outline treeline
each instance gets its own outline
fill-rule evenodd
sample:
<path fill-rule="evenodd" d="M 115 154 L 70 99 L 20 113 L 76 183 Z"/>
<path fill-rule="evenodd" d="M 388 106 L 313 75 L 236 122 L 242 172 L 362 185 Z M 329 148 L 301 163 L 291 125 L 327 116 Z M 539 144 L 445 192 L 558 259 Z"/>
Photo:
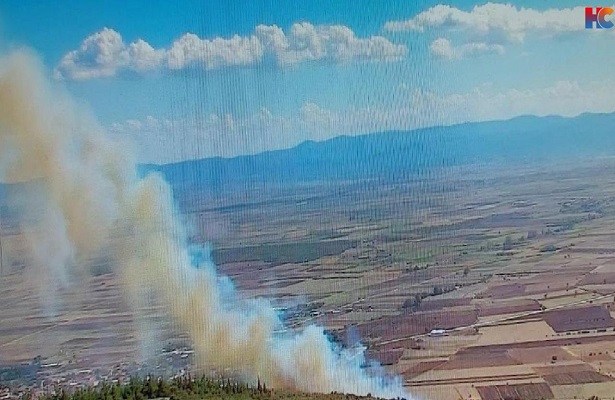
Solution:
<path fill-rule="evenodd" d="M 42 400 L 144 400 L 166 398 L 173 400 L 192 400 L 212 398 L 221 399 L 258 399 L 271 398 L 272 391 L 259 381 L 257 387 L 252 387 L 244 383 L 234 382 L 229 379 L 214 379 L 206 377 L 195 379 L 187 375 L 169 380 L 149 376 L 143 379 L 138 377 L 132 378 L 127 384 L 111 383 L 104 382 L 94 388 L 86 388 L 69 391 L 61 388 L 54 393 L 38 398 Z"/>
<path fill-rule="evenodd" d="M 204 377 L 196 379 L 188 375 L 168 380 L 149 376 L 143 379 L 136 377 L 132 378 L 127 384 L 111 383 L 102 383 L 94 388 L 87 388 L 70 391 L 63 389 L 56 390 L 55 393 L 39 397 L 40 400 L 147 400 L 158 399 L 181 400 L 207 400 L 211 399 L 220 400 L 224 399 L 237 400 L 269 400 L 273 399 L 288 400 L 358 400 L 364 398 L 356 395 L 335 393 L 327 394 L 312 394 L 293 391 L 268 389 L 265 383 L 259 380 L 256 386 L 225 379 L 215 379 Z M 22 400 L 33 400 L 31 395 L 22 396 Z M 377 400 L 368 394 L 369 400 Z"/>

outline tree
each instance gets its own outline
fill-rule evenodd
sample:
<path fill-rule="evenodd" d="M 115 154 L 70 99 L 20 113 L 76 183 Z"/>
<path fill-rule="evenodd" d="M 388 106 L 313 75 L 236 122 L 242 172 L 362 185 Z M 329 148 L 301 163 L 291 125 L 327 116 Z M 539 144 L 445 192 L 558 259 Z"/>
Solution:
<path fill-rule="evenodd" d="M 168 385 L 164 379 L 160 378 L 159 377 L 158 384 L 157 393 L 157 397 L 169 397 L 171 393 Z"/>
<path fill-rule="evenodd" d="M 157 391 L 154 387 L 153 380 L 151 376 L 147 376 L 144 388 L 143 393 L 145 397 L 150 398 L 154 395 L 155 391 Z"/>
<path fill-rule="evenodd" d="M 113 385 L 113 389 L 112 391 L 113 395 L 112 396 L 114 400 L 122 400 L 123 396 L 122 389 L 120 385 L 118 383 L 117 385 Z"/>

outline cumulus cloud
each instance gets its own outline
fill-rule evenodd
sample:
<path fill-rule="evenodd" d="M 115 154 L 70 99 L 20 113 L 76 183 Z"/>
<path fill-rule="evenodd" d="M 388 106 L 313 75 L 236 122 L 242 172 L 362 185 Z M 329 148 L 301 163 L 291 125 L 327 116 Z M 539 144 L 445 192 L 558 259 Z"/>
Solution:
<path fill-rule="evenodd" d="M 242 154 L 253 154 L 268 150 L 289 147 L 301 141 L 302 135 L 295 129 L 296 125 L 292 119 L 272 114 L 268 109 L 263 108 L 253 114 L 240 116 L 228 113 L 224 114 L 213 113 L 184 118 L 158 118 L 151 115 L 141 119 L 131 119 L 111 124 L 108 129 L 113 136 L 135 143 L 141 162 L 164 163 L 196 158 L 219 156 L 230 157 Z"/>
<path fill-rule="evenodd" d="M 215 156 L 233 156 L 291 147 L 305 140 L 323 140 L 343 134 L 352 135 L 391 130 L 408 130 L 430 126 L 511 118 L 520 115 L 554 115 L 573 116 L 586 112 L 615 112 L 615 96 L 611 90 L 615 81 L 593 81 L 580 83 L 575 81 L 560 81 L 546 87 L 530 89 L 513 89 L 498 91 L 489 85 L 482 85 L 463 93 L 442 94 L 414 89 L 402 84 L 394 94 L 396 106 L 351 107 L 341 110 L 329 109 L 313 102 L 306 102 L 294 114 L 278 115 L 265 108 L 248 115 L 214 114 L 185 119 L 168 119 L 151 117 L 125 121 L 111 125 L 109 131 L 136 144 L 142 162 L 161 163 Z"/>
<path fill-rule="evenodd" d="M 549 115 L 575 116 L 585 112 L 615 112 L 615 96 L 610 89 L 615 82 L 602 82 L 596 81 L 580 83 L 576 81 L 558 81 L 549 86 L 531 89 L 511 89 L 500 91 L 496 90 L 490 85 L 482 85 L 462 93 L 442 94 L 401 86 L 394 95 L 398 106 L 388 106 L 352 108 L 340 111 L 327 110 L 310 103 L 303 106 L 299 123 L 301 132 L 309 136 L 313 134 L 330 137 L 341 134 L 352 135 L 391 130 L 409 130 L 424 127 L 446 125 L 469 122 L 506 119 L 522 115 L 544 116 Z"/>
<path fill-rule="evenodd" d="M 260 42 L 255 36 L 243 37 L 236 35 L 229 39 L 217 38 L 211 40 L 205 39 L 201 39 L 195 34 L 187 33 L 174 42 L 166 53 L 167 67 L 171 69 L 182 69 L 194 65 L 198 65 L 207 70 L 215 69 L 232 66 L 243 66 L 256 64 L 262 59 L 264 52 L 264 48 Z"/>
<path fill-rule="evenodd" d="M 523 43 L 527 37 L 551 37 L 572 32 L 584 31 L 585 7 L 537 9 L 520 7 L 511 4 L 495 3 L 490 2 L 467 10 L 443 4 L 439 4 L 425 10 L 411 18 L 403 20 L 392 20 L 385 23 L 384 30 L 388 32 L 423 32 L 435 29 L 442 36 L 432 42 L 430 49 L 433 55 L 446 59 L 453 60 L 483 54 L 505 54 L 505 46 Z M 451 43 L 451 39 L 459 43 L 456 47 Z"/>
<path fill-rule="evenodd" d="M 556 82 L 550 86 L 533 89 L 511 89 L 499 92 L 493 91 L 489 85 L 478 87 L 466 93 L 445 96 L 438 100 L 439 107 L 451 107 L 450 118 L 452 122 L 479 121 L 509 118 L 520 115 L 529 115 L 544 116 L 548 115 L 575 116 L 585 112 L 606 113 L 615 111 L 615 96 L 611 89 L 614 81 L 597 81 L 581 82 L 564 80 Z"/>
<path fill-rule="evenodd" d="M 106 28 L 86 38 L 77 49 L 69 52 L 61 60 L 55 70 L 55 78 L 81 80 L 113 76 L 122 71 L 145 72 L 153 70 L 178 70 L 190 67 L 198 67 L 209 70 L 238 66 L 252 66 L 270 60 L 276 65 L 283 67 L 310 61 L 322 61 L 336 63 L 364 60 L 395 61 L 407 55 L 409 49 L 404 45 L 395 44 L 380 35 L 363 38 L 357 37 L 351 29 L 342 25 L 313 25 L 307 22 L 293 24 L 287 33 L 276 25 L 258 25 L 250 36 L 235 35 L 229 38 L 216 37 L 211 39 L 201 38 L 194 34 L 188 32 L 176 40 L 167 48 L 156 49 L 141 38 L 127 45 L 120 34 L 112 29 Z"/>
<path fill-rule="evenodd" d="M 460 59 L 468 57 L 473 57 L 485 54 L 504 54 L 505 50 L 503 46 L 498 44 L 489 44 L 482 42 L 476 42 L 468 43 L 455 47 L 447 38 L 439 38 L 434 40 L 430 46 L 431 53 L 439 57 L 447 59 Z"/>
<path fill-rule="evenodd" d="M 389 61 L 396 60 L 407 54 L 407 48 L 402 45 L 397 45 L 380 36 L 373 36 L 369 38 L 358 38 L 350 28 L 340 25 L 330 25 L 316 26 L 306 22 L 293 24 L 287 36 L 279 27 L 261 25 L 256 28 L 256 35 L 275 58 L 279 65 L 290 65 L 306 61 L 312 61 L 324 59 L 336 62 L 344 62 L 356 59 L 373 59 Z"/>
<path fill-rule="evenodd" d="M 119 33 L 111 29 L 105 28 L 104 29 L 86 38 L 77 50 L 70 51 L 61 59 L 60 63 L 54 72 L 56 78 L 68 77 L 77 80 L 81 80 L 113 76 L 120 69 L 128 69 L 133 71 L 142 72 L 155 69 L 160 65 L 165 56 L 164 51 L 155 49 L 142 39 L 126 45 Z"/>
<path fill-rule="evenodd" d="M 443 28 L 483 34 L 501 35 L 508 40 L 514 42 L 522 42 L 528 33 L 541 33 L 549 35 L 584 30 L 584 7 L 565 8 L 559 9 L 553 8 L 542 11 L 530 8 L 518 7 L 510 4 L 492 3 L 474 6 L 469 12 L 447 5 L 440 4 L 430 8 L 407 20 L 388 21 L 385 25 L 385 30 L 392 32 L 418 31 L 422 32 L 430 28 Z"/>

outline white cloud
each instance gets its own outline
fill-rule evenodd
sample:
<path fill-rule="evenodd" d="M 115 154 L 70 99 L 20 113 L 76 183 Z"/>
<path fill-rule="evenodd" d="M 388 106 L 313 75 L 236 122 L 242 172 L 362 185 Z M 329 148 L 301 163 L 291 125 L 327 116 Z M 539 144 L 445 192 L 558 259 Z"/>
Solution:
<path fill-rule="evenodd" d="M 114 76 L 118 70 L 124 69 L 139 72 L 144 72 L 158 68 L 165 57 L 165 51 L 155 49 L 146 42 L 140 39 L 127 46 L 119 33 L 111 29 L 106 28 L 86 38 L 82 43 L 79 48 L 68 53 L 62 58 L 54 73 L 57 79 L 66 78 L 81 80 Z"/>
<path fill-rule="evenodd" d="M 348 27 L 340 25 L 314 25 L 305 22 L 293 24 L 287 34 L 277 26 L 258 25 L 253 34 L 246 36 L 235 35 L 229 38 L 203 39 L 192 33 L 186 33 L 165 49 L 156 49 L 142 39 L 126 44 L 119 33 L 111 29 L 106 28 L 86 38 L 79 48 L 68 53 L 62 58 L 55 71 L 56 78 L 81 80 L 112 76 L 121 71 L 143 72 L 162 69 L 177 70 L 194 66 L 209 70 L 237 66 L 254 66 L 270 58 L 278 66 L 283 67 L 309 61 L 321 61 L 341 63 L 357 60 L 369 60 L 392 61 L 400 59 L 408 53 L 407 46 L 395 44 L 380 36 L 360 38 Z"/>
<path fill-rule="evenodd" d="M 593 81 L 580 83 L 576 81 L 559 81 L 548 87 L 527 90 L 512 89 L 502 92 L 495 92 L 487 86 L 477 88 L 465 94 L 447 96 L 447 103 L 454 105 L 458 116 L 465 116 L 469 120 L 479 120 L 502 119 L 527 114 L 541 116 L 552 115 L 573 116 L 586 112 L 615 112 L 615 96 L 612 91 L 614 81 Z"/>
<path fill-rule="evenodd" d="M 435 125 L 444 125 L 464 122 L 506 119 L 522 115 L 533 115 L 538 116 L 557 115 L 571 117 L 585 112 L 604 113 L 615 112 L 615 95 L 611 89 L 615 81 L 592 81 L 580 83 L 576 81 L 558 81 L 549 86 L 530 89 L 510 89 L 502 91 L 494 90 L 491 85 L 481 85 L 467 92 L 439 95 L 429 92 L 409 91 L 407 96 L 414 99 L 410 102 L 419 114 L 426 113 L 425 117 L 421 119 L 420 124 L 424 126 Z"/>
<path fill-rule="evenodd" d="M 489 44 L 482 42 L 476 42 L 468 43 L 455 47 L 452 44 L 447 38 L 439 38 L 434 40 L 430 46 L 431 53 L 439 57 L 447 59 L 460 59 L 468 57 L 473 57 L 485 54 L 504 54 L 505 50 L 503 46 L 498 44 Z"/>
<path fill-rule="evenodd" d="M 71 51 L 63 57 L 56 71 L 56 76 L 59 77 L 64 73 L 69 73 L 73 79 L 86 79 L 111 76 L 114 75 L 119 65 L 125 64 L 127 56 L 126 47 L 120 35 L 116 32 L 105 27 L 104 29 L 86 38 L 82 43 L 78 50 Z"/>
<path fill-rule="evenodd" d="M 289 147 L 300 142 L 302 137 L 295 129 L 294 122 L 290 119 L 274 115 L 266 107 L 253 114 L 241 117 L 230 114 L 212 114 L 189 118 L 167 119 L 150 116 L 139 120 L 132 119 L 111 124 L 109 128 L 110 133 L 123 140 L 127 139 L 135 144 L 141 162 L 164 163 L 196 158 L 219 156 L 228 157 L 244 154 L 252 154 L 273 149 Z"/>
<path fill-rule="evenodd" d="M 336 62 L 346 62 L 356 59 L 373 59 L 389 61 L 398 59 L 407 54 L 407 48 L 402 45 L 396 45 L 383 37 L 375 36 L 368 38 L 358 38 L 350 28 L 341 25 L 321 26 L 315 26 L 309 23 L 296 23 L 291 27 L 289 35 L 284 36 L 283 32 L 277 27 L 258 26 L 256 31 L 263 39 L 265 43 L 270 43 L 272 51 L 280 65 L 290 65 L 306 61 L 325 60 Z"/>
<path fill-rule="evenodd" d="M 487 35 L 501 35 L 510 42 L 522 42 L 528 33 L 539 33 L 549 35 L 584 30 L 584 7 L 565 8 L 559 9 L 553 8 L 542 11 L 530 8 L 517 7 L 511 4 L 487 3 L 473 7 L 470 11 L 465 11 L 458 8 L 440 4 L 430 8 L 407 20 L 389 21 L 385 24 L 385 30 L 392 32 L 417 31 L 421 32 L 429 28 L 445 28 L 451 30 L 458 30 Z"/>
<path fill-rule="evenodd" d="M 224 67 L 253 65 L 259 62 L 262 58 L 264 53 L 264 48 L 256 36 L 244 37 L 236 35 L 229 39 L 215 38 L 211 40 L 205 39 L 201 39 L 196 35 L 189 33 L 184 35 L 174 42 L 171 47 L 166 53 L 167 59 L 167 66 L 171 69 L 182 69 L 194 65 L 198 65 L 208 70 L 217 69 Z"/>
<path fill-rule="evenodd" d="M 615 95 L 611 90 L 615 81 L 595 81 L 579 83 L 575 81 L 560 81 L 546 87 L 526 90 L 514 89 L 499 91 L 488 85 L 479 86 L 467 92 L 442 95 L 410 88 L 402 84 L 394 95 L 397 106 L 353 107 L 342 110 L 331 110 L 308 101 L 293 115 L 279 116 L 264 107 L 251 115 L 243 116 L 211 114 L 207 116 L 190 119 L 173 120 L 149 117 L 112 124 L 109 131 L 135 143 L 141 154 L 141 161 L 159 163 L 214 156 L 232 156 L 290 147 L 306 140 L 322 140 L 343 134 L 352 135 L 391 130 L 408 130 L 429 126 L 512 118 L 521 115 L 554 115 L 573 116 L 586 112 L 615 112 Z"/>
<path fill-rule="evenodd" d="M 148 43 L 140 39 L 128 45 L 126 58 L 128 63 L 127 67 L 139 72 L 142 72 L 155 69 L 161 64 L 165 56 L 165 52 L 162 50 L 156 50 Z"/>

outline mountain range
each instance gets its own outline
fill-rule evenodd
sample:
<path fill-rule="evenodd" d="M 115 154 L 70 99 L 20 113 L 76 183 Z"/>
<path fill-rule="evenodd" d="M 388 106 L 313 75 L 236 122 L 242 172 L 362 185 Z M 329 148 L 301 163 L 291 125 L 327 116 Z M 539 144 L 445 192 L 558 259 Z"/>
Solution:
<path fill-rule="evenodd" d="M 162 165 L 142 165 L 142 172 L 157 171 L 163 174 L 172 185 L 199 187 L 205 185 L 212 189 L 232 184 L 301 182 L 367 178 L 371 177 L 392 180 L 431 173 L 434 169 L 477 163 L 496 165 L 510 165 L 560 160 L 568 162 L 577 158 L 615 155 L 615 113 L 603 114 L 583 114 L 570 118 L 555 116 L 540 117 L 524 116 L 502 121 L 479 122 L 427 128 L 408 131 L 392 131 L 353 136 L 340 136 L 320 142 L 306 141 L 292 148 L 230 158 L 215 157 Z"/>

